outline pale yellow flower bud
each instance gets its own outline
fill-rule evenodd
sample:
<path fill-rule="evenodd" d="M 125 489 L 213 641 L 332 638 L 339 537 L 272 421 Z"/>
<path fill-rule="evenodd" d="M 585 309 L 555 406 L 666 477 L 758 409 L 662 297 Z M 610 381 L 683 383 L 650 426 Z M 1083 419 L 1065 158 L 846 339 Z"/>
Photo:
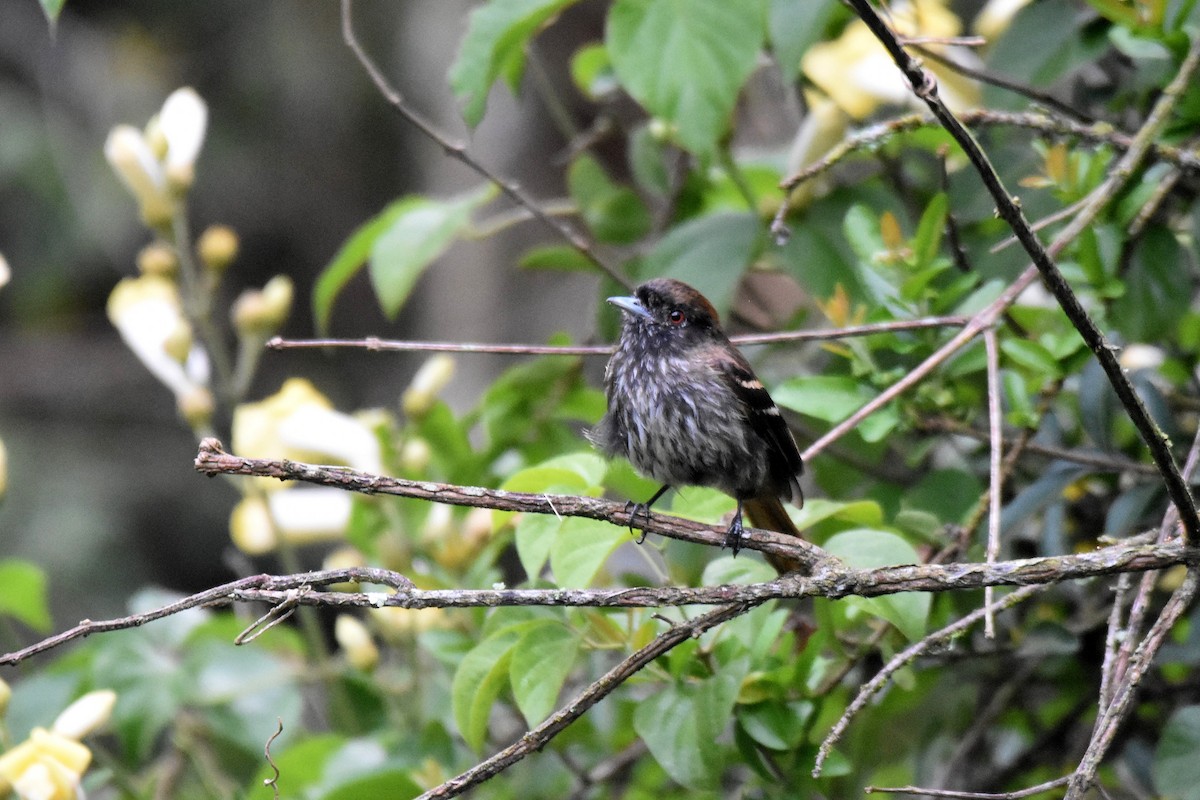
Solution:
<path fill-rule="evenodd" d="M 344 614 L 337 617 L 334 630 L 335 638 L 350 664 L 363 671 L 370 671 L 379 663 L 380 653 L 365 625 L 358 618 Z"/>
<path fill-rule="evenodd" d="M 344 546 L 336 549 L 327 554 L 323 561 L 322 568 L 328 570 L 334 570 L 366 566 L 366 561 L 364 555 L 359 549 L 351 546 Z M 358 586 L 357 581 L 346 581 L 328 585 L 331 590 L 344 591 L 356 591 Z"/>
<path fill-rule="evenodd" d="M 209 269 L 219 273 L 225 271 L 237 256 L 239 249 L 239 238 L 232 228 L 222 225 L 214 225 L 207 228 L 199 238 L 196 248 L 197 254 L 203 264 Z"/>
<path fill-rule="evenodd" d="M 137 200 L 143 219 L 154 228 L 168 224 L 175 209 L 175 203 L 167 188 L 166 177 L 159 162 L 140 131 L 128 125 L 118 125 L 110 132 L 104 147 L 105 156 L 116 173 Z"/>
<path fill-rule="evenodd" d="M 138 254 L 136 263 L 141 274 L 158 276 L 170 278 L 176 274 L 178 269 L 178 260 L 173 248 L 162 242 L 154 242 L 144 247 Z"/>
<path fill-rule="evenodd" d="M 197 386 L 177 396 L 177 410 L 183 420 L 194 430 L 206 427 L 211 422 L 215 409 L 215 399 L 211 391 L 207 387 Z"/>
<path fill-rule="evenodd" d="M 280 275 L 271 279 L 262 290 L 246 290 L 236 300 L 231 311 L 232 322 L 238 333 L 244 336 L 262 337 L 271 335 L 281 328 L 290 313 L 293 300 L 294 287 L 289 277 Z"/>
<path fill-rule="evenodd" d="M 191 352 L 194 341 L 190 324 L 182 316 L 177 319 L 172 330 L 168 333 L 163 342 L 163 349 L 166 354 L 182 365 L 186 364 Z"/>
<path fill-rule="evenodd" d="M 78 741 L 107 724 L 117 699 L 117 694 L 111 690 L 96 690 L 88 693 L 79 698 L 58 715 L 52 727 L 52 732 L 61 736 Z"/>
<path fill-rule="evenodd" d="M 442 608 L 415 609 L 396 607 L 369 608 L 368 612 L 382 633 L 393 640 L 402 640 L 427 630 L 448 628 L 452 624 L 449 617 Z"/>
<path fill-rule="evenodd" d="M 427 360 L 417 372 L 409 386 L 402 395 L 402 408 L 409 417 L 420 417 L 427 413 L 432 407 L 438 396 L 452 378 L 455 366 L 453 358 L 445 354 L 438 354 Z"/>
<path fill-rule="evenodd" d="M 417 475 L 423 473 L 431 462 L 432 450 L 428 441 L 419 437 L 414 437 L 406 441 L 400 452 L 400 462 L 406 475 Z"/>

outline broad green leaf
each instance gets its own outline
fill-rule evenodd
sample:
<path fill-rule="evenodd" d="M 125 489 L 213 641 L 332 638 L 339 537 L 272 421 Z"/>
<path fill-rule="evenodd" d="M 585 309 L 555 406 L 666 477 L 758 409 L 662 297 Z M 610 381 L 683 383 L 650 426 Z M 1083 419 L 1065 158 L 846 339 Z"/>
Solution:
<path fill-rule="evenodd" d="M 1165 800 L 1200 800 L 1200 760 L 1195 756 L 1200 749 L 1200 706 L 1190 705 L 1178 709 L 1169 719 L 1155 751 L 1152 771 L 1155 787 Z"/>
<path fill-rule="evenodd" d="M 605 39 L 616 74 L 627 91 L 654 116 L 662 118 L 676 130 L 680 142 L 690 150 L 702 154 L 711 153 L 726 130 L 742 85 L 754 70 L 764 41 L 764 0 L 616 0 L 609 12 Z"/>
<path fill-rule="evenodd" d="M 533 580 L 539 576 L 549 556 L 551 548 L 561 529 L 564 520 L 553 515 L 531 514 L 522 514 L 516 525 L 514 538 L 519 560 L 528 577 Z"/>
<path fill-rule="evenodd" d="M 1027 368 L 1044 377 L 1046 381 L 1052 380 L 1061 376 L 1061 369 L 1058 361 L 1039 343 L 1025 339 L 1003 338 L 1001 342 L 1000 351 L 1014 363 Z"/>
<path fill-rule="evenodd" d="M 844 520 L 861 526 L 876 527 L 883 524 L 883 512 L 877 502 L 866 500 L 845 502 L 828 500 L 820 498 L 807 498 L 804 507 L 798 511 L 794 518 L 799 529 L 803 530 L 827 519 L 834 518 Z"/>
<path fill-rule="evenodd" d="M 489 186 L 456 200 L 441 201 L 424 198 L 411 198 L 386 228 L 375 239 L 370 251 L 369 275 L 382 309 L 388 316 L 394 318 L 406 300 L 417 279 L 434 260 L 441 255 L 469 224 L 472 211 L 495 196 L 496 188 Z"/>
<path fill-rule="evenodd" d="M 551 546 L 550 563 L 556 585 L 565 588 L 586 588 L 616 548 L 631 538 L 627 529 L 601 521 L 575 517 L 564 519 L 557 536 Z"/>
<path fill-rule="evenodd" d="M 499 77 L 504 77 L 513 91 L 517 90 L 523 72 L 529 40 L 561 11 L 577 0 L 492 0 L 475 9 L 469 16 L 468 29 L 449 75 L 450 85 L 463 110 L 464 120 L 473 128 L 483 117 L 490 88 Z"/>
<path fill-rule="evenodd" d="M 1127 293 L 1113 302 L 1112 319 L 1130 341 L 1154 342 L 1169 334 L 1190 306 L 1191 296 L 1181 283 L 1180 278 L 1186 268 L 1187 259 L 1174 234 L 1160 226 L 1149 226 L 1133 255 L 1132 263 L 1124 277 Z"/>
<path fill-rule="evenodd" d="M 737 721 L 757 743 L 770 749 L 782 751 L 794 749 L 802 741 L 807 729 L 807 723 L 815 710 L 812 701 L 793 701 L 785 704 L 771 701 L 738 708 Z"/>
<path fill-rule="evenodd" d="M 785 79 L 793 82 L 799 75 L 801 58 L 806 50 L 824 36 L 826 24 L 842 4 L 833 0 L 807 0 L 801 3 L 790 0 L 768 0 L 768 32 L 772 47 Z"/>
<path fill-rule="evenodd" d="M 936 257 L 941 243 L 949 208 L 948 196 L 943 192 L 938 192 L 930 201 L 921 217 L 912 244 L 914 259 L 919 269 L 929 267 Z"/>
<path fill-rule="evenodd" d="M 674 780 L 692 789 L 714 788 L 718 777 L 723 771 L 721 749 L 716 740 L 723 732 L 731 717 L 738 690 L 748 670 L 748 662 L 742 660 L 722 665 L 715 674 L 701 681 L 677 682 L 643 701 L 634 712 L 634 728 L 659 763 Z"/>
<path fill-rule="evenodd" d="M 52 623 L 46 600 L 46 577 L 44 572 L 32 562 L 16 559 L 7 559 L 0 562 L 0 614 L 11 617 L 39 632 L 49 631 Z"/>
<path fill-rule="evenodd" d="M 865 528 L 859 528 L 835 534 L 825 544 L 826 551 L 844 561 L 848 566 L 858 569 L 872 569 L 885 566 L 920 563 L 915 550 L 907 541 L 893 533 Z M 924 635 L 931 602 L 930 594 L 910 592 L 871 598 L 847 597 L 842 601 L 891 622 L 909 639 L 915 641 Z"/>
<path fill-rule="evenodd" d="M 642 277 L 663 276 L 676 278 L 697 287 L 712 303 L 720 314 L 726 314 L 733 301 L 734 292 L 743 272 L 756 256 L 762 245 L 762 225 L 755 214 L 726 212 L 696 218 L 675 228 L 661 240 L 642 262 L 640 273 Z"/>
<path fill-rule="evenodd" d="M 805 376 L 787 380 L 772 391 L 772 396 L 779 405 L 809 416 L 833 423 L 840 422 L 878 395 L 873 389 L 850 377 L 844 376 Z M 878 441 L 892 431 L 899 421 L 899 414 L 893 402 L 872 414 L 859 424 L 858 431 L 865 441 L 872 442 Z"/>
<path fill-rule="evenodd" d="M 398 767 L 385 767 L 369 774 L 357 776 L 338 783 L 328 791 L 319 795 L 317 800 L 393 800 L 398 797 L 414 797 L 422 793 L 422 787 L 414 780 L 409 769 Z"/>
<path fill-rule="evenodd" d="M 510 681 L 515 699 L 528 725 L 532 727 L 544 720 L 554 708 L 559 693 L 574 664 L 581 637 L 560 622 L 553 620 L 540 620 L 530 624 L 516 646 L 510 664 Z"/>
<path fill-rule="evenodd" d="M 313 292 L 313 310 L 317 327 L 320 332 L 326 332 L 334 301 L 342 289 L 366 262 L 377 238 L 392 225 L 395 220 L 415 202 L 417 198 L 406 198 L 392 203 L 379 214 L 359 227 L 342 246 L 331 261 L 318 277 Z"/>
<path fill-rule="evenodd" d="M 526 252 L 522 257 L 519 264 L 522 268 L 529 269 L 570 272 L 584 272 L 591 271 L 594 267 L 592 263 L 575 248 L 564 245 L 552 245 L 532 249 Z"/>
<path fill-rule="evenodd" d="M 493 704 L 507 683 L 512 652 L 522 633 L 520 625 L 505 627 L 482 641 L 463 658 L 453 678 L 451 689 L 453 713 L 459 730 L 467 744 L 476 750 L 480 749 L 486 737 L 488 720 Z"/>
<path fill-rule="evenodd" d="M 649 231 L 651 223 L 650 214 L 636 193 L 631 189 L 613 182 L 596 159 L 585 153 L 573 162 L 568 172 L 568 188 L 585 222 L 597 240 L 615 244 L 629 244 L 640 239 Z"/>

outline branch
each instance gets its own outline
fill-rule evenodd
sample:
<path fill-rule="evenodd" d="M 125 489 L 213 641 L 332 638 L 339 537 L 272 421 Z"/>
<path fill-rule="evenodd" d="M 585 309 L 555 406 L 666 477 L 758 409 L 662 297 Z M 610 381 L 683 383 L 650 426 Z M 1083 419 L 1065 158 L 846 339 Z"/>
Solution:
<path fill-rule="evenodd" d="M 1018 201 L 1010 193 L 970 132 L 939 98 L 936 80 L 909 55 L 867 0 L 848 0 L 855 12 L 882 43 L 911 84 L 913 90 L 964 151 L 996 204 L 998 215 L 1008 223 L 1031 258 L 1046 285 L 1096 357 L 1160 471 L 1169 495 L 1179 511 L 1188 542 L 1200 542 L 1200 514 L 1171 452 L 1168 438 L 1152 419 L 1117 360 L 1114 348 L 1099 331 L 1059 270 L 1050 251 L 1044 247 L 1028 223 Z M 1125 184 L 1141 162 L 1200 63 L 1200 37 L 1196 38 L 1172 83 L 1166 87 L 1144 125 L 1139 130 L 1130 148 L 1091 196 L 1092 200 L 1055 241 L 1072 238 L 1082 232 L 1117 193 L 1117 188 Z"/>
<path fill-rule="evenodd" d="M 606 521 L 628 528 L 636 522 L 625 503 L 590 497 L 525 493 L 388 477 L 337 466 L 314 465 L 289 460 L 247 459 L 226 453 L 218 440 L 209 438 L 201 442 L 195 465 L 197 470 L 209 476 L 219 474 L 244 475 L 302 481 L 371 495 L 380 494 L 415 498 L 451 505 L 588 518 Z M 638 512 L 636 525 L 648 531 L 679 540 L 721 547 L 725 538 L 724 528 L 668 515 Z M 747 537 L 740 547 L 786 556 L 812 566 L 828 557 L 820 548 L 794 537 L 760 529 L 747 529 Z"/>
<path fill-rule="evenodd" d="M 719 607 L 697 618 L 676 624 L 649 644 L 620 663 L 584 690 L 553 715 L 508 747 L 464 772 L 419 796 L 417 800 L 454 797 L 483 782 L 542 747 L 627 679 L 658 657 L 668 652 L 676 646 L 750 610 L 757 604 L 751 603 L 738 603 Z"/>
<path fill-rule="evenodd" d="M 384 340 L 374 337 L 359 339 L 312 339 L 296 340 L 274 337 L 265 344 L 266 348 L 277 350 L 336 347 L 365 349 L 371 351 L 434 352 L 535 355 L 591 356 L 610 355 L 615 351 L 615 345 L 552 345 Z M 943 316 L 858 325 L 832 329 L 776 332 L 733 336 L 730 341 L 743 346 L 793 342 L 830 340 L 930 328 L 963 326 L 969 320 L 966 316 Z"/>
<path fill-rule="evenodd" d="M 620 285 L 631 288 L 629 279 L 600 258 L 587 240 L 566 222 L 549 213 L 515 182 L 501 177 L 469 154 L 464 144 L 453 142 L 430 121 L 408 104 L 366 52 L 357 38 L 353 25 L 352 0 L 341 0 L 341 19 L 343 40 L 366 72 L 377 89 L 397 113 L 440 147 L 446 155 L 458 161 L 494 185 L 519 206 L 526 208 L 532 216 L 563 238 L 592 264 Z"/>

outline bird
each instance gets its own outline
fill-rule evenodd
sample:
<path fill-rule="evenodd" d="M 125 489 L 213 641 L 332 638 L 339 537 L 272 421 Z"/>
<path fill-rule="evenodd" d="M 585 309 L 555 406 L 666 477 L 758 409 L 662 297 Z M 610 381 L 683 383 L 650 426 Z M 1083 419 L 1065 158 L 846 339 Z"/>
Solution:
<path fill-rule="evenodd" d="M 642 513 L 649 522 L 650 507 L 672 487 L 699 486 L 716 488 L 738 501 L 723 544 L 736 556 L 745 539 L 743 510 L 753 525 L 800 537 L 782 501 L 802 507 L 804 498 L 800 481 L 804 466 L 798 447 L 779 409 L 745 357 L 732 344 L 721 327 L 718 312 L 700 292 L 682 281 L 659 277 L 640 284 L 631 296 L 608 297 L 607 301 L 623 312 L 620 339 L 604 373 L 607 412 L 587 436 L 608 458 L 625 457 L 638 472 L 664 485 L 645 503 L 631 503 L 630 531 Z M 781 572 L 803 568 L 795 559 L 767 556 Z"/>

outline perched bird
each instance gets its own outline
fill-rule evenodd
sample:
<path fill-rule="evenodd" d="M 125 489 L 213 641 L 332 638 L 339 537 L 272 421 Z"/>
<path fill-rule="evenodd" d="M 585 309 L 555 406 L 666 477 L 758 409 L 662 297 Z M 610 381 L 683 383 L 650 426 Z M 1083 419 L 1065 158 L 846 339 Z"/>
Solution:
<path fill-rule="evenodd" d="M 693 485 L 716 488 L 736 498 L 738 505 L 724 542 L 737 554 L 745 534 L 742 521 L 743 508 L 754 525 L 799 536 L 781 501 L 804 504 L 800 481 L 804 466 L 796 443 L 773 400 L 746 360 L 722 332 L 717 312 L 704 296 L 689 285 L 673 279 L 657 278 L 638 286 L 634 296 L 607 298 L 624 313 L 619 344 L 605 371 L 607 413 L 588 436 L 608 457 L 623 456 L 641 473 L 665 484 L 647 502 L 635 504 L 630 525 L 671 487 Z M 798 569 L 799 563 L 778 557 L 771 562 L 783 571 Z"/>

